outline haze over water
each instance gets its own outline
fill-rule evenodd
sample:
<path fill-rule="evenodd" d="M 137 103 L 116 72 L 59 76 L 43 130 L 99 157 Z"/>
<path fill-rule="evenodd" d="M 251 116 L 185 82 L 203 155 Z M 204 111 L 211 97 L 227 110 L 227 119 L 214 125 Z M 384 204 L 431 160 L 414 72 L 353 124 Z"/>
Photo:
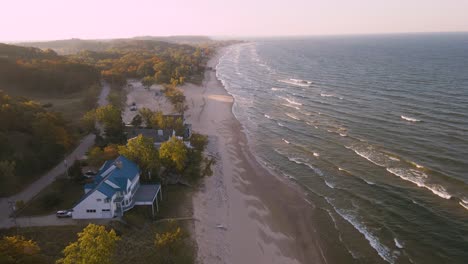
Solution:
<path fill-rule="evenodd" d="M 303 39 L 261 40 L 229 47 L 217 67 L 218 76 L 235 99 L 234 113 L 244 126 L 254 150 L 267 166 L 302 186 L 308 195 L 312 210 L 316 205 L 319 233 L 328 248 L 340 247 L 349 252 L 349 259 L 359 263 L 466 263 L 468 256 L 468 136 L 468 34 L 409 34 L 400 35 L 329 37 L 318 37 Z"/>

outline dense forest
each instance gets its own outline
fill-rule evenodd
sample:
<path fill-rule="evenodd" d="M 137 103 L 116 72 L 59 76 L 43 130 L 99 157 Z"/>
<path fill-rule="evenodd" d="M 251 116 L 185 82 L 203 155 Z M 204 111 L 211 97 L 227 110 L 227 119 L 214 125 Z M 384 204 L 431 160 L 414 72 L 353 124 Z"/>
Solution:
<path fill-rule="evenodd" d="M 0 118 L 1 122 L 0 131 L 0 196 L 17 188 L 30 180 L 32 175 L 45 171 L 58 162 L 63 156 L 73 145 L 75 139 L 71 131 L 66 122 L 59 113 L 49 111 L 49 110 L 36 102 L 23 98 L 11 97 L 0 90 Z"/>
<path fill-rule="evenodd" d="M 190 80 L 195 76 L 200 76 L 204 69 L 203 65 L 204 59 L 214 50 L 209 47 L 198 47 L 187 45 L 174 44 L 165 42 L 149 40 L 117 40 L 108 43 L 108 49 L 100 51 L 102 44 L 98 45 L 97 51 L 88 50 L 84 50 L 69 56 L 73 61 L 94 66 L 100 70 L 102 78 L 107 81 L 116 84 L 124 84 L 127 78 L 145 78 L 147 83 L 173 84 L 174 85 L 183 84 L 185 81 Z"/>
<path fill-rule="evenodd" d="M 57 55 L 57 53 L 49 49 L 44 51 L 37 48 L 29 48 L 3 44 L 0 43 L 0 87 L 5 86 L 32 93 L 43 93 L 64 94 L 79 91 L 99 81 L 99 71 L 93 66 L 74 61 L 66 57 Z"/>

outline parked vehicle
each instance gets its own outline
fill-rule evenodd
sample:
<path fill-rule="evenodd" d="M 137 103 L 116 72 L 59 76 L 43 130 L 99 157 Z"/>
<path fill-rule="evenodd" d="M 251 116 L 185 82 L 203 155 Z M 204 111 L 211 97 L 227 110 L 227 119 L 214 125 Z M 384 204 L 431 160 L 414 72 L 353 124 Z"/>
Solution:
<path fill-rule="evenodd" d="M 96 174 L 96 172 L 90 170 L 86 172 L 85 172 L 83 176 L 87 178 L 91 178 L 95 176 Z"/>
<path fill-rule="evenodd" d="M 131 106 L 130 109 L 130 111 L 136 111 L 137 109 L 137 107 L 135 106 Z"/>
<path fill-rule="evenodd" d="M 68 218 L 72 217 L 72 211 L 70 210 L 61 210 L 56 212 L 56 216 L 59 218 Z"/>

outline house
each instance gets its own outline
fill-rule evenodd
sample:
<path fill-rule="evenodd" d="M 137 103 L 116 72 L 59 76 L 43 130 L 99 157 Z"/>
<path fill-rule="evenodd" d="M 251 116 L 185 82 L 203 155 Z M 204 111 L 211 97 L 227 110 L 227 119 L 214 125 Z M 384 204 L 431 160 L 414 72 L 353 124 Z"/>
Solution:
<path fill-rule="evenodd" d="M 99 170 L 92 183 L 85 184 L 84 189 L 85 194 L 73 208 L 72 218 L 77 219 L 91 219 L 119 217 L 123 216 L 125 212 L 137 205 L 151 205 L 154 214 L 154 201 L 158 208 L 157 199 L 158 193 L 162 198 L 161 186 L 157 184 L 149 185 L 140 185 L 140 170 L 138 165 L 123 156 L 120 156 L 112 161 L 106 161 Z"/>
<path fill-rule="evenodd" d="M 129 126 L 126 127 L 126 134 L 128 139 L 130 140 L 140 135 L 146 137 L 153 138 L 154 144 L 158 149 L 162 143 L 167 141 L 173 136 L 175 136 L 184 142 L 187 147 L 191 148 L 190 142 L 190 138 L 192 134 L 191 124 L 184 124 L 184 132 L 182 136 L 176 136 L 174 129 L 163 129 L 141 128 L 136 128 Z"/>

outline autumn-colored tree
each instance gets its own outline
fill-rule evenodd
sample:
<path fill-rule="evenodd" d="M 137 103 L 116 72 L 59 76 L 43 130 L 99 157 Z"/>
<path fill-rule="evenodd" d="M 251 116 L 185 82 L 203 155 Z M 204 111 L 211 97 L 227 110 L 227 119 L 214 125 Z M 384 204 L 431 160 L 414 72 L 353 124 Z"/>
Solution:
<path fill-rule="evenodd" d="M 114 230 L 107 231 L 105 227 L 100 225 L 90 224 L 84 228 L 82 232 L 78 233 L 78 240 L 68 245 L 63 251 L 64 257 L 55 262 L 58 264 L 112 264 L 112 256 L 114 255 L 117 241 L 120 239 Z"/>
<path fill-rule="evenodd" d="M 152 120 L 151 118 L 152 127 L 156 129 L 164 129 L 168 126 L 167 125 L 165 121 L 164 115 L 163 115 L 162 111 L 155 111 L 157 112 L 153 113 Z"/>
<path fill-rule="evenodd" d="M 161 144 L 159 152 L 162 165 L 168 169 L 174 169 L 179 172 L 183 172 L 187 158 L 187 150 L 185 145 L 183 141 L 174 136 L 171 139 Z"/>
<path fill-rule="evenodd" d="M 125 146 L 119 146 L 118 149 L 120 154 L 133 161 L 137 163 L 142 170 L 144 174 L 148 175 L 152 171 L 156 171 L 159 167 L 159 158 L 158 151 L 154 145 L 153 139 L 148 137 L 144 137 L 142 134 L 138 136 L 129 140 Z"/>
<path fill-rule="evenodd" d="M 22 236 L 4 236 L 0 241 L 0 263 L 5 264 L 36 264 L 46 263 L 44 256 L 40 254 L 40 249 L 36 242 L 27 239 Z"/>
<path fill-rule="evenodd" d="M 142 120 L 145 124 L 147 127 L 151 127 L 152 123 L 152 119 L 154 114 L 153 111 L 148 108 L 142 107 L 144 108 L 139 109 L 139 115 L 140 115 Z"/>
<path fill-rule="evenodd" d="M 184 240 L 187 234 L 178 226 L 174 222 L 170 222 L 168 227 L 165 232 L 161 233 L 156 233 L 154 243 L 156 250 L 156 257 L 161 260 L 159 261 L 166 264 L 178 263 L 191 263 L 189 255 L 190 253 L 184 250 Z"/>
<path fill-rule="evenodd" d="M 110 144 L 102 149 L 99 147 L 93 147 L 88 153 L 87 162 L 92 166 L 100 166 L 107 160 L 112 160 L 118 157 L 119 154 L 118 145 L 114 144 Z"/>

